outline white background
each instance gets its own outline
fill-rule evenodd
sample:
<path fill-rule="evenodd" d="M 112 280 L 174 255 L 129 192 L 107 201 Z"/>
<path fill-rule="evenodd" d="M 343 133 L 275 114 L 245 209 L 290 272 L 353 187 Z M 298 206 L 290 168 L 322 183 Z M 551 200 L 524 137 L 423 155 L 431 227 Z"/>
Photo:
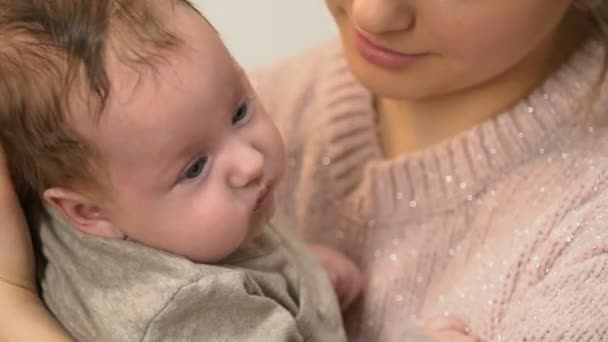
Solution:
<path fill-rule="evenodd" d="M 323 0 L 194 0 L 194 2 L 220 33 L 224 41 L 236 59 L 247 68 L 264 66 L 284 57 L 292 55 L 316 44 L 332 38 L 336 34 L 336 30 Z"/>

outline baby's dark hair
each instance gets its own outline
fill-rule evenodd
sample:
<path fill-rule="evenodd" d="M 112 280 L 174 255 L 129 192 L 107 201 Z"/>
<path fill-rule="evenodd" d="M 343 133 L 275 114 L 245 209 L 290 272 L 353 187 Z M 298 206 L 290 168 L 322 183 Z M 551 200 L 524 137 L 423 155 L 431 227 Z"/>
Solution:
<path fill-rule="evenodd" d="M 99 167 L 95 157 L 98 155 L 90 141 L 79 135 L 70 123 L 70 102 L 75 93 L 84 89 L 90 99 L 87 114 L 97 121 L 111 93 L 106 62 L 109 53 L 128 64 L 153 68 L 164 53 L 175 49 L 181 42 L 168 26 L 167 21 L 174 6 L 187 6 L 196 10 L 192 4 L 186 0 L 0 0 L 0 141 L 6 153 L 12 179 L 21 198 L 30 196 L 39 200 L 43 191 L 50 187 L 71 185 L 82 180 L 91 180 Z"/>

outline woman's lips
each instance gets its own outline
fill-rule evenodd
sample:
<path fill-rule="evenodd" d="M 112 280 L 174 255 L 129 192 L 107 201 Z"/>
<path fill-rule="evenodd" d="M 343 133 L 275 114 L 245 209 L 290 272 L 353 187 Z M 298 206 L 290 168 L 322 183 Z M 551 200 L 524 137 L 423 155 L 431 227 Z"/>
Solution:
<path fill-rule="evenodd" d="M 425 56 L 427 54 L 407 54 L 394 51 L 380 46 L 371 41 L 360 32 L 354 29 L 354 45 L 362 57 L 366 59 L 369 62 L 378 66 L 390 69 L 396 69 L 404 67 L 412 63 Z"/>

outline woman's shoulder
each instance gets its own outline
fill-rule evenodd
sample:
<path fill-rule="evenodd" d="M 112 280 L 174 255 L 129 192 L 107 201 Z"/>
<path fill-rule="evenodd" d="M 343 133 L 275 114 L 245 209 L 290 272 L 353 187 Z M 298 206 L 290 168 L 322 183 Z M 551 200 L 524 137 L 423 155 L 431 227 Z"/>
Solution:
<path fill-rule="evenodd" d="M 322 120 L 323 110 L 319 109 L 328 94 L 326 85 L 332 76 L 329 71 L 344 64 L 342 54 L 342 50 L 339 40 L 335 39 L 323 43 L 298 54 L 285 59 L 267 67 L 252 71 L 248 73 L 259 98 L 279 129 L 289 149 L 297 149 L 318 126 L 317 121 Z"/>
<path fill-rule="evenodd" d="M 324 95 L 324 91 L 321 87 L 328 75 L 327 70 L 342 59 L 340 44 L 338 40 L 330 40 L 307 50 L 301 53 L 287 58 L 269 66 L 248 72 L 253 86 L 259 98 L 284 135 L 289 136 L 294 134 L 290 131 L 305 121 L 305 114 L 320 103 Z"/>
<path fill-rule="evenodd" d="M 578 235 L 585 236 L 596 234 L 600 231 L 607 233 L 605 221 L 602 216 L 608 209 L 608 158 L 604 152 L 608 147 L 608 128 L 598 127 L 594 129 L 580 129 L 574 138 L 565 140 L 568 144 L 564 144 L 550 152 L 542 153 L 532 161 L 515 172 L 515 177 L 519 180 L 510 184 L 519 184 L 513 188 L 521 202 L 520 204 L 506 204 L 508 213 L 531 217 L 541 230 L 546 232 L 546 244 L 553 247 L 556 241 L 568 241 Z M 512 206 L 520 210 L 508 210 Z"/>

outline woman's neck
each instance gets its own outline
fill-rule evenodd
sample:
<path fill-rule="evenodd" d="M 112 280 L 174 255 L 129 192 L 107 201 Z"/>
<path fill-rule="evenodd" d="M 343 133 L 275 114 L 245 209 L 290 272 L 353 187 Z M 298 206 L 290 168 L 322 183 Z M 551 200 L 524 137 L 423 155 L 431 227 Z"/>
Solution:
<path fill-rule="evenodd" d="M 526 58 L 503 74 L 486 83 L 448 95 L 420 100 L 409 101 L 380 98 L 377 102 L 381 143 L 383 147 L 385 156 L 389 158 L 418 151 L 450 138 L 500 113 L 519 101 L 527 95 L 567 58 L 581 40 L 581 32 L 566 23 L 561 30 L 557 30 Z"/>

